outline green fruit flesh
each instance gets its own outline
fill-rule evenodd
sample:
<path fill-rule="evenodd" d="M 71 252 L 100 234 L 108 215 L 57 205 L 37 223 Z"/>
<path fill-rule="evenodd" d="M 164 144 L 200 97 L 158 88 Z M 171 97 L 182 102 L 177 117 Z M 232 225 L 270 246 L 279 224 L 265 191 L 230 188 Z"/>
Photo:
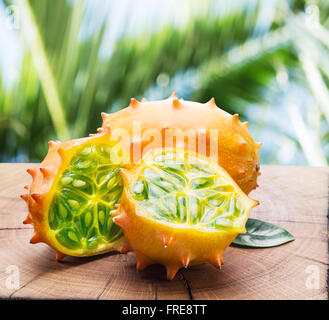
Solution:
<path fill-rule="evenodd" d="M 129 193 L 139 206 L 143 208 L 146 213 L 148 218 L 167 223 L 174 224 L 197 225 L 208 230 L 219 230 L 236 231 L 241 232 L 241 227 L 243 227 L 243 217 L 246 210 L 243 199 L 236 188 L 232 184 L 228 178 L 223 176 L 222 171 L 216 166 L 203 159 L 182 151 L 183 152 L 170 152 L 158 154 L 144 164 L 136 182 L 130 188 Z"/>
<path fill-rule="evenodd" d="M 120 162 L 121 152 L 117 144 L 112 146 L 106 145 L 97 145 L 88 143 L 78 148 L 75 152 L 69 165 L 59 178 L 59 180 L 49 212 L 48 219 L 50 228 L 54 233 L 56 239 L 63 246 L 69 249 L 85 253 L 104 249 L 112 243 L 121 238 L 123 235 L 121 228 L 113 223 L 110 212 L 119 201 L 121 197 L 123 186 L 121 175 L 119 173 L 120 167 L 118 162 Z M 114 164 L 109 159 L 116 159 Z"/>

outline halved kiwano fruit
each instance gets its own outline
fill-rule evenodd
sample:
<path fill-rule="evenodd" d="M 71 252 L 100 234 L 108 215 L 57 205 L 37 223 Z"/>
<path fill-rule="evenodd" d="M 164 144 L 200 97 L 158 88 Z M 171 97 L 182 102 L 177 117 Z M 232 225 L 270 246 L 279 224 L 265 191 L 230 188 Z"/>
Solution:
<path fill-rule="evenodd" d="M 89 256 L 113 250 L 124 251 L 126 247 L 126 242 L 121 228 L 113 222 L 109 213 L 120 200 L 123 188 L 123 182 L 119 171 L 123 161 L 122 149 L 119 143 L 110 140 L 110 135 L 105 133 L 92 138 L 88 138 L 67 142 L 58 146 L 54 150 L 50 150 L 41 167 L 34 174 L 34 181 L 31 186 L 28 201 L 31 219 L 35 229 L 35 235 L 30 242 L 45 242 L 57 250 L 57 258 L 61 258 L 65 255 L 80 256 Z M 57 170 L 52 170 L 56 161 L 60 163 Z M 48 175 L 42 174 L 38 171 L 50 173 Z"/>
<path fill-rule="evenodd" d="M 135 250 L 138 260 L 137 269 L 141 270 L 150 264 L 159 263 L 166 266 L 168 279 L 172 279 L 180 267 L 208 262 L 219 268 L 223 262 L 222 253 L 238 234 L 245 232 L 245 225 L 251 209 L 259 203 L 248 197 L 239 187 L 225 170 L 214 162 L 195 153 L 178 149 L 156 149 L 147 153 L 136 167 L 121 170 L 124 181 L 124 189 L 120 205 L 112 214 L 114 222 L 122 227 L 130 246 Z"/>

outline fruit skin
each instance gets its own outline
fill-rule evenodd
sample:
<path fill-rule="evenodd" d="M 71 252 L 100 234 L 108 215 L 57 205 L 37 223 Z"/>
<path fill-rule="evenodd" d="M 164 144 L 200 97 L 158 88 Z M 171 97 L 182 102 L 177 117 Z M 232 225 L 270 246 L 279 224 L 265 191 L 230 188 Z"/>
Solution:
<path fill-rule="evenodd" d="M 33 244 L 43 242 L 47 244 L 56 250 L 56 259 L 61 261 L 66 255 L 77 256 L 88 256 L 95 255 L 111 251 L 127 252 L 128 248 L 126 240 L 122 237 L 106 248 L 92 252 L 84 253 L 69 249 L 63 246 L 56 240 L 49 227 L 48 216 L 49 210 L 59 178 L 69 164 L 74 152 L 77 147 L 89 142 L 105 143 L 111 140 L 111 132 L 110 128 L 105 128 L 101 134 L 97 134 L 92 137 L 72 140 L 62 143 L 58 141 L 54 142 L 50 140 L 49 144 L 49 150 L 45 158 L 39 166 L 27 170 L 33 180 L 31 185 L 24 187 L 29 191 L 20 197 L 25 200 L 27 204 L 29 212 L 23 224 L 33 224 L 34 228 L 34 234 L 30 241 Z"/>
<path fill-rule="evenodd" d="M 137 165 L 128 169 L 122 169 L 121 172 L 124 182 L 124 188 L 120 205 L 117 205 L 117 209 L 111 212 L 114 222 L 122 228 L 131 248 L 135 251 L 137 258 L 137 270 L 141 270 L 151 264 L 159 263 L 165 265 L 167 272 L 167 278 L 171 281 L 180 268 L 207 262 L 219 268 L 223 262 L 222 253 L 230 244 L 238 234 L 245 231 L 244 226 L 240 231 L 206 230 L 197 226 L 189 225 L 163 223 L 148 218 L 144 210 L 136 204 L 129 191 L 130 186 L 135 182 L 143 166 L 143 162 L 147 163 L 148 158 L 152 158 L 160 150 L 154 149 L 149 151 Z M 223 176 L 228 179 L 244 199 L 247 205 L 247 212 L 243 218 L 243 227 L 247 220 L 251 209 L 259 204 L 259 202 L 248 197 L 242 191 L 225 170 L 219 167 Z M 171 152 L 174 149 L 160 149 L 167 151 Z M 196 155 L 193 151 L 188 153 Z M 198 157 L 205 160 L 206 159 L 198 155 Z M 213 163 L 208 158 L 208 162 Z"/>
<path fill-rule="evenodd" d="M 184 148 L 197 152 L 205 156 L 209 156 L 216 161 L 226 170 L 246 194 L 257 187 L 257 177 L 260 175 L 259 156 L 258 150 L 262 144 L 254 141 L 248 130 L 248 123 L 240 123 L 237 113 L 233 116 L 217 107 L 213 98 L 205 104 L 177 99 L 176 94 L 174 92 L 168 99 L 159 101 L 151 101 L 149 102 L 144 99 L 140 102 L 135 99 L 131 99 L 130 105 L 126 108 L 111 114 L 102 113 L 103 123 L 102 128 L 110 125 L 113 131 L 124 129 L 128 131 L 130 138 L 126 140 L 125 147 L 130 153 L 135 164 L 138 161 L 143 153 L 152 148 L 167 147 L 171 147 L 164 144 L 164 136 L 176 129 L 181 129 L 184 133 L 186 130 L 193 129 L 199 132 L 200 136 L 205 135 L 205 143 L 200 138 L 200 143 L 196 142 L 196 147 L 190 147 L 185 138 L 184 142 Z M 147 136 L 150 129 L 156 129 L 161 132 L 162 139 Z M 218 129 L 218 134 L 214 134 L 219 140 L 210 140 L 210 130 Z M 141 135 L 135 133 L 139 130 L 136 126 L 137 121 L 140 121 L 141 127 L 140 129 Z M 183 147 L 178 143 L 172 147 Z M 136 129 L 134 134 L 134 124 Z M 213 141 L 211 146 L 209 141 Z M 142 148 L 142 152 L 138 151 Z"/>

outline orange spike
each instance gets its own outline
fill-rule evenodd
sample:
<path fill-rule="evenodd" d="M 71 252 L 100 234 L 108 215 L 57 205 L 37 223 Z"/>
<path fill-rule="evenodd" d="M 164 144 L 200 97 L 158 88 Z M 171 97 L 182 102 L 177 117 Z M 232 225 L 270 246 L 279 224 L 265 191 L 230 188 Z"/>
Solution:
<path fill-rule="evenodd" d="M 31 224 L 32 222 L 32 220 L 30 216 L 27 216 L 23 222 L 23 224 Z"/>
<path fill-rule="evenodd" d="M 139 103 L 135 98 L 131 98 L 130 102 L 130 106 L 133 108 L 137 107 Z"/>
<path fill-rule="evenodd" d="M 161 132 L 161 134 L 164 138 L 166 131 L 167 129 L 168 131 L 169 127 L 170 126 L 166 125 L 160 130 Z"/>
<path fill-rule="evenodd" d="M 174 98 L 172 102 L 173 103 L 173 107 L 177 109 L 181 107 L 182 105 L 180 101 L 176 98 Z"/>
<path fill-rule="evenodd" d="M 62 159 L 63 161 L 65 154 L 64 149 L 58 149 L 57 151 L 59 155 Z"/>
<path fill-rule="evenodd" d="M 29 190 L 30 185 L 29 187 L 29 185 L 25 185 L 24 188 L 24 189 Z"/>
<path fill-rule="evenodd" d="M 106 134 L 111 134 L 112 130 L 111 126 L 110 125 L 106 125 L 103 129 L 103 132 Z"/>
<path fill-rule="evenodd" d="M 41 203 L 44 197 L 44 195 L 40 193 L 34 192 L 36 193 L 32 193 L 31 195 L 32 199 L 38 203 Z"/>
<path fill-rule="evenodd" d="M 55 148 L 54 147 L 59 145 L 60 144 L 62 143 L 58 140 L 56 141 L 49 141 L 48 143 L 49 149 Z"/>
<path fill-rule="evenodd" d="M 241 137 L 240 136 L 239 143 L 241 145 L 247 145 L 247 141 Z"/>
<path fill-rule="evenodd" d="M 242 169 L 240 169 L 239 172 L 240 176 L 242 176 L 246 174 L 246 171 Z"/>
<path fill-rule="evenodd" d="M 171 236 L 163 236 L 162 241 L 164 247 L 166 248 L 172 243 L 173 239 L 173 237 Z"/>
<path fill-rule="evenodd" d="M 136 253 L 137 261 L 136 268 L 139 272 L 140 271 L 144 269 L 151 264 L 152 264 L 151 260 L 149 259 L 145 256 L 139 253 Z"/>
<path fill-rule="evenodd" d="M 183 257 L 181 261 L 183 267 L 187 268 L 189 266 L 190 262 L 190 256 L 186 255 L 188 256 Z"/>
<path fill-rule="evenodd" d="M 46 179 L 50 177 L 52 172 L 49 168 L 41 167 L 40 170 L 43 175 L 44 178 Z"/>
<path fill-rule="evenodd" d="M 120 251 L 120 253 L 126 253 L 132 250 L 129 245 L 130 244 L 126 243 L 125 244 Z"/>
<path fill-rule="evenodd" d="M 244 125 L 247 129 L 249 125 L 249 122 L 245 122 L 241 124 Z"/>
<path fill-rule="evenodd" d="M 93 137 L 98 135 L 100 134 L 104 135 L 109 134 L 111 134 L 112 130 L 111 126 L 110 125 L 106 125 L 105 127 L 98 128 L 97 130 L 97 134 L 89 134 L 89 137 Z"/>
<path fill-rule="evenodd" d="M 29 198 L 28 194 L 22 194 L 20 197 L 26 202 L 28 202 L 28 196 Z"/>
<path fill-rule="evenodd" d="M 113 217 L 115 217 L 119 215 L 120 213 L 120 204 L 115 204 L 115 210 L 110 211 L 110 215 Z"/>
<path fill-rule="evenodd" d="M 147 102 L 147 99 L 143 97 L 141 100 L 142 103 Z"/>
<path fill-rule="evenodd" d="M 119 214 L 121 215 L 117 215 L 113 217 L 112 221 L 123 229 L 125 229 L 127 225 L 127 220 L 124 215 Z"/>
<path fill-rule="evenodd" d="M 118 210 L 111 210 L 109 213 L 112 218 L 113 218 L 119 215 L 120 213 L 120 211 Z"/>
<path fill-rule="evenodd" d="M 258 149 L 262 146 L 262 142 L 255 142 L 256 146 Z"/>
<path fill-rule="evenodd" d="M 232 121 L 235 123 L 238 123 L 239 119 L 239 115 L 238 114 L 234 114 L 232 117 Z"/>
<path fill-rule="evenodd" d="M 213 97 L 206 103 L 212 106 L 216 106 L 216 103 L 214 97 Z"/>
<path fill-rule="evenodd" d="M 36 174 L 36 169 L 27 169 L 27 171 L 31 176 L 33 179 L 35 178 Z"/>
<path fill-rule="evenodd" d="M 103 112 L 101 114 L 102 120 L 105 120 L 108 116 L 110 114 Z"/>
<path fill-rule="evenodd" d="M 49 140 L 48 145 L 50 149 L 54 147 L 55 146 L 55 142 L 54 141 L 50 141 Z"/>
<path fill-rule="evenodd" d="M 56 253 L 56 260 L 59 261 L 63 260 L 67 255 L 64 254 L 58 251 Z"/>
<path fill-rule="evenodd" d="M 30 243 L 34 244 L 38 243 L 42 241 L 37 233 L 36 232 L 30 240 Z"/>
<path fill-rule="evenodd" d="M 170 280 L 172 280 L 175 276 L 179 268 L 180 267 L 174 266 L 166 266 L 167 275 L 167 279 Z"/>
<path fill-rule="evenodd" d="M 176 92 L 173 92 L 170 97 L 172 99 L 177 98 Z"/>
<path fill-rule="evenodd" d="M 209 259 L 209 263 L 210 263 L 215 267 L 221 269 L 221 266 L 223 262 L 223 259 L 221 255 L 219 255 L 214 258 L 210 260 Z"/>

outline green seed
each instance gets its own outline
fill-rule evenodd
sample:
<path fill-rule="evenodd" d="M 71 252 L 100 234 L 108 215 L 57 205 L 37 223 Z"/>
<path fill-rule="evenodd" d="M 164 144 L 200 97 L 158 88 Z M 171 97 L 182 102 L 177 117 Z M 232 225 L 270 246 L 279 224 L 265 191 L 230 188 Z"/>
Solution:
<path fill-rule="evenodd" d="M 75 180 L 72 185 L 75 187 L 79 188 L 85 186 L 86 184 L 86 182 L 82 180 Z"/>
<path fill-rule="evenodd" d="M 60 215 L 65 219 L 67 217 L 68 213 L 67 209 L 60 203 L 58 207 Z"/>
<path fill-rule="evenodd" d="M 190 219 L 193 223 L 195 223 L 200 219 L 202 215 L 202 211 L 203 207 L 200 200 L 196 197 L 192 196 L 189 197 L 190 202 L 189 203 Z"/>
<path fill-rule="evenodd" d="M 135 184 L 133 188 L 133 192 L 139 194 L 143 192 L 144 190 L 144 184 L 142 183 L 138 183 L 136 184 Z"/>
<path fill-rule="evenodd" d="M 185 222 L 187 219 L 187 200 L 186 196 L 179 196 L 177 200 L 177 215 L 181 222 Z"/>
<path fill-rule="evenodd" d="M 213 189 L 221 193 L 231 193 L 235 191 L 234 187 L 230 185 L 221 185 Z"/>
<path fill-rule="evenodd" d="M 110 189 L 112 188 L 117 180 L 118 179 L 114 176 L 112 176 L 109 180 L 107 184 L 107 188 Z"/>
<path fill-rule="evenodd" d="M 55 215 L 53 209 L 51 209 L 49 215 L 49 224 L 51 228 L 52 229 L 56 229 L 57 225 L 55 218 Z"/>
<path fill-rule="evenodd" d="M 222 206 L 224 204 L 225 198 L 220 195 L 216 195 L 208 199 L 209 204 L 213 206 L 218 207 Z"/>
<path fill-rule="evenodd" d="M 77 167 L 81 169 L 85 169 L 89 167 L 91 165 L 91 161 L 89 160 L 85 160 L 87 161 L 79 162 L 77 165 Z"/>
<path fill-rule="evenodd" d="M 88 249 L 96 249 L 98 245 L 98 241 L 97 240 L 99 239 L 92 239 L 94 238 L 91 239 L 87 241 L 87 245 Z"/>
<path fill-rule="evenodd" d="M 191 188 L 194 189 L 199 189 L 211 186 L 213 183 L 212 179 L 205 177 L 200 177 L 202 178 L 197 178 L 193 180 L 192 180 L 191 184 Z"/>
<path fill-rule="evenodd" d="M 158 199 L 153 199 L 158 202 L 159 202 L 159 206 L 166 212 L 168 216 L 171 216 L 171 219 L 176 219 L 177 206 L 176 201 L 176 195 L 174 194 L 167 194 L 167 195 L 162 197 Z"/>
<path fill-rule="evenodd" d="M 69 239 L 70 239 L 75 242 L 79 242 L 79 240 L 77 236 L 73 231 L 69 231 L 68 234 Z"/>
<path fill-rule="evenodd" d="M 62 184 L 67 185 L 71 183 L 73 179 L 72 177 L 63 177 L 61 180 Z"/>
<path fill-rule="evenodd" d="M 81 243 L 76 233 L 73 229 L 69 228 L 63 228 L 63 229 L 59 231 L 56 235 L 56 239 L 64 246 L 68 248 L 73 249 L 81 248 Z"/>
<path fill-rule="evenodd" d="M 85 223 L 86 227 L 89 227 L 91 223 L 92 218 L 92 214 L 89 212 L 87 212 L 85 216 Z"/>
<path fill-rule="evenodd" d="M 82 155 L 86 155 L 90 154 L 91 150 L 91 147 L 87 147 L 85 148 L 80 152 Z"/>
<path fill-rule="evenodd" d="M 98 213 L 98 218 L 101 224 L 104 224 L 105 216 L 105 214 L 103 210 L 100 210 Z"/>
<path fill-rule="evenodd" d="M 244 212 L 244 208 L 242 200 L 240 198 L 236 198 L 235 208 L 235 212 L 234 215 L 237 216 L 241 216 Z"/>
<path fill-rule="evenodd" d="M 78 201 L 70 199 L 70 200 L 67 201 L 72 208 L 76 209 L 80 208 L 78 207 L 80 206 Z"/>
<path fill-rule="evenodd" d="M 237 198 L 236 201 L 236 207 L 239 211 L 242 210 L 243 206 L 241 199 Z"/>
<path fill-rule="evenodd" d="M 205 212 L 201 220 L 201 223 L 206 223 L 212 220 L 217 212 L 215 209 L 210 208 L 206 208 Z"/>
<path fill-rule="evenodd" d="M 215 224 L 217 228 L 224 227 L 232 227 L 233 225 L 233 224 L 232 220 L 227 219 L 223 218 L 217 218 Z"/>
<path fill-rule="evenodd" d="M 160 198 L 162 196 L 167 194 L 164 190 L 151 183 L 148 184 L 149 197 L 152 198 Z"/>
<path fill-rule="evenodd" d="M 229 207 L 229 211 L 232 215 L 234 213 L 235 209 L 235 198 L 233 197 L 231 197 Z"/>

